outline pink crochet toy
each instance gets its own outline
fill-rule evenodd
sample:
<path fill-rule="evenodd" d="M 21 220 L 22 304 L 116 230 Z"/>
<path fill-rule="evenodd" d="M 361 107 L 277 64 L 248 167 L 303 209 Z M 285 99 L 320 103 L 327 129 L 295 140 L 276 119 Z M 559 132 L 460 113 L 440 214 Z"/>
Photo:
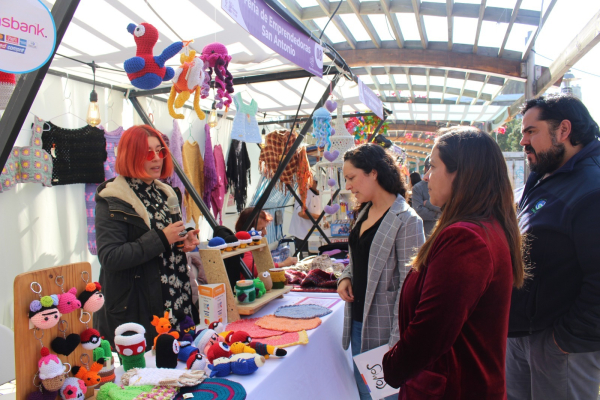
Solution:
<path fill-rule="evenodd" d="M 232 58 L 228 54 L 226 47 L 220 43 L 212 43 L 204 47 L 200 57 L 204 62 L 204 66 L 209 68 L 205 74 L 205 78 L 202 85 L 201 94 L 201 98 L 208 98 L 213 69 L 215 73 L 215 87 L 217 91 L 215 98 L 217 108 L 221 109 L 225 105 L 228 109 L 233 100 L 230 94 L 234 92 L 232 75 L 228 70 L 228 65 Z"/>
<path fill-rule="evenodd" d="M 77 288 L 73 287 L 67 292 L 59 295 L 59 300 L 58 309 L 63 315 L 71 312 L 77 309 L 81 308 L 81 302 L 76 298 L 77 292 Z"/>

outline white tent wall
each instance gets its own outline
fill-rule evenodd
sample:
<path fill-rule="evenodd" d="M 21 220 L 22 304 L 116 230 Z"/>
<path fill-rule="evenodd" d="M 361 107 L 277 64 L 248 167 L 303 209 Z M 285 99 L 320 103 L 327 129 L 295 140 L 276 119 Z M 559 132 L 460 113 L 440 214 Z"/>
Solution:
<path fill-rule="evenodd" d="M 3 256 L 0 286 L 0 323 L 12 327 L 13 323 L 13 280 L 18 274 L 49 267 L 83 261 L 91 262 L 94 279 L 99 275 L 99 264 L 97 258 L 88 251 L 84 184 L 66 185 L 47 188 L 37 183 L 18 184 L 12 189 L 0 194 L 0 224 L 3 228 L 0 243 L 0 252 Z M 84 126 L 92 86 L 64 78 L 48 75 L 44 80 L 16 142 L 16 146 L 29 146 L 33 114 L 66 128 L 76 128 Z M 116 91 L 97 87 L 101 114 L 103 121 L 109 120 L 109 130 L 114 129 L 121 124 L 123 108 L 122 94 Z M 51 294 L 60 291 L 58 287 L 43 287 L 43 294 Z M 106 106 L 107 100 L 112 106 L 109 111 Z M 70 111 L 73 114 L 62 115 Z"/>

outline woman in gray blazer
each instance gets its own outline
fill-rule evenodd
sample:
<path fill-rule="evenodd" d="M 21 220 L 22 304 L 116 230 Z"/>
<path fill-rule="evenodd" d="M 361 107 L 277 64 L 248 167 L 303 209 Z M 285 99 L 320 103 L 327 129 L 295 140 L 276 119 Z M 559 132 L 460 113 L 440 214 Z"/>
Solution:
<path fill-rule="evenodd" d="M 365 144 L 345 152 L 343 170 L 347 189 L 353 193 L 358 205 L 356 222 L 349 236 L 350 263 L 338 280 L 338 294 L 346 302 L 343 333 L 343 346 L 346 350 L 351 343 L 353 356 L 386 344 L 391 347 L 399 340 L 398 319 L 399 292 L 410 268 L 409 261 L 424 241 L 424 234 L 422 220 L 404 199 L 406 190 L 398 168 L 392 156 L 376 144 Z M 361 399 L 371 399 L 368 389 L 355 367 L 354 372 Z"/>

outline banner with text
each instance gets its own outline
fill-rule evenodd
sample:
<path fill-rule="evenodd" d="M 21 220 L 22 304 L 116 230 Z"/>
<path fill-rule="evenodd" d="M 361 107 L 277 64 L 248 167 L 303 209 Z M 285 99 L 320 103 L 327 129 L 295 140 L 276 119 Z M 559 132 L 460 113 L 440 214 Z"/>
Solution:
<path fill-rule="evenodd" d="M 5 72 L 18 74 L 27 73 L 38 69 L 46 63 L 53 54 L 56 38 L 56 29 L 52 15 L 45 5 L 40 0 L 0 0 L 0 70 Z"/>
<path fill-rule="evenodd" d="M 383 119 L 383 104 L 380 98 L 363 82 L 358 77 L 359 96 L 359 100 L 374 113 L 380 118 Z"/>
<path fill-rule="evenodd" d="M 247 31 L 270 48 L 290 61 L 309 72 L 319 77 L 323 77 L 323 50 L 321 45 L 317 43 L 285 20 L 268 6 L 263 0 L 222 0 L 222 9 Z"/>

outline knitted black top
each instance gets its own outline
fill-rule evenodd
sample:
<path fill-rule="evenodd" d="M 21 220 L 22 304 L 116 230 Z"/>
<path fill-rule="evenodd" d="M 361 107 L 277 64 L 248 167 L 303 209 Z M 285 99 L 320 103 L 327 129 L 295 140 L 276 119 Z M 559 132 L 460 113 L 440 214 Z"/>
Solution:
<path fill-rule="evenodd" d="M 104 164 L 107 158 L 106 143 L 103 130 L 88 125 L 77 129 L 67 129 L 59 127 L 50 122 L 46 122 L 45 128 L 50 127 L 47 131 L 42 132 L 42 146 L 52 157 L 53 164 L 52 185 L 62 185 L 80 183 L 101 183 L 105 181 Z"/>

